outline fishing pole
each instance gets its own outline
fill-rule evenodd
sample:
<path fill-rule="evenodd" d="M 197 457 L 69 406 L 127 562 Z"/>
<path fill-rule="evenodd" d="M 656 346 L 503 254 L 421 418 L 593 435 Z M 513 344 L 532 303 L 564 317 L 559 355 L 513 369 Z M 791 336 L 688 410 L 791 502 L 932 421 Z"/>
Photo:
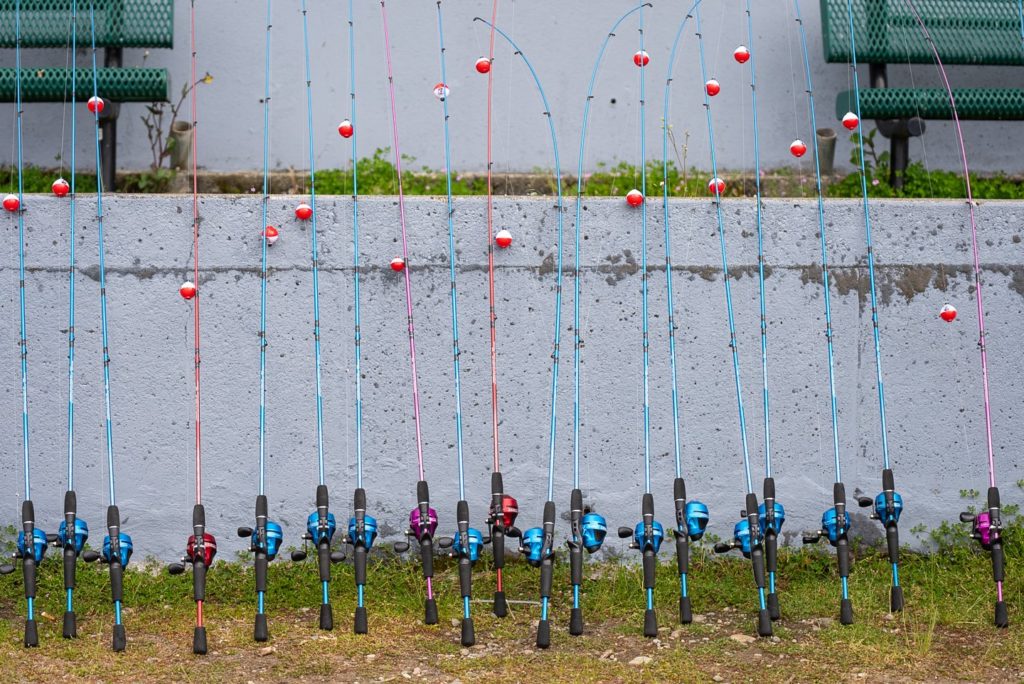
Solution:
<path fill-rule="evenodd" d="M 96 52 L 96 34 L 95 1 L 90 3 L 90 16 L 93 94 L 86 105 L 94 119 L 97 186 L 98 275 L 100 294 L 101 328 L 105 422 L 105 438 L 107 462 L 109 503 L 106 516 L 107 534 L 104 539 L 101 553 L 90 551 L 82 553 L 83 560 L 87 562 L 101 561 L 108 566 L 114 615 L 112 647 L 114 651 L 123 651 L 126 647 L 125 627 L 122 622 L 123 574 L 132 554 L 133 544 L 130 536 L 121 531 L 121 518 L 115 495 L 115 480 L 110 381 L 110 365 L 105 260 L 104 221 L 102 200 L 100 115 L 105 107 L 105 101 L 98 94 L 98 76 Z"/>
<path fill-rule="evenodd" d="M 972 538 L 978 541 L 982 548 L 989 551 L 997 593 L 994 620 L 995 627 L 1005 628 L 1009 626 L 1008 609 L 1004 599 L 1003 586 L 1005 579 L 1003 541 L 999 490 L 996 486 L 986 338 L 978 232 L 967 154 L 955 98 L 943 62 L 930 32 L 912 0 L 905 0 L 931 49 L 949 101 L 958 143 L 965 185 L 972 241 L 975 298 L 978 315 L 979 348 L 981 367 L 988 467 L 989 488 L 987 494 L 987 509 L 979 513 L 965 512 L 960 514 L 960 521 L 972 524 Z M 859 109 L 859 95 L 856 101 Z"/>
<path fill-rule="evenodd" d="M 499 242 L 499 246 L 508 247 L 511 243 L 511 236 L 505 230 L 496 235 L 493 224 L 493 195 L 492 100 L 494 76 L 493 68 L 495 37 L 494 26 L 497 20 L 498 0 L 493 0 L 488 58 L 478 59 L 476 65 L 477 72 L 484 70 L 488 77 L 486 126 L 487 146 L 487 241 L 491 392 L 492 455 L 491 498 L 487 521 L 496 576 L 496 590 L 494 595 L 493 612 L 497 617 L 506 617 L 508 611 L 503 582 L 503 574 L 506 530 L 513 528 L 519 510 L 517 499 L 504 493 L 503 479 L 501 471 L 498 428 L 499 416 L 497 377 L 497 340 L 493 242 Z"/>
<path fill-rule="evenodd" d="M 842 624 L 853 624 L 852 602 L 849 596 L 848 579 L 852 560 L 849 545 L 848 533 L 850 525 L 850 517 L 846 507 L 845 487 L 842 481 L 838 426 L 838 410 L 835 381 L 833 334 L 831 315 L 830 282 L 828 266 L 828 250 L 817 136 L 813 136 L 818 219 L 822 266 L 822 280 L 824 297 L 825 337 L 827 350 L 833 454 L 835 469 L 835 480 L 833 488 L 833 507 L 823 512 L 821 528 L 813 533 L 805 534 L 802 541 L 806 544 L 817 543 L 823 536 L 835 549 L 841 584 L 840 620 Z M 795 16 L 799 31 L 805 73 L 811 129 L 817 131 L 814 92 L 805 29 L 800 11 L 799 0 L 794 0 Z"/>
<path fill-rule="evenodd" d="M 237 536 L 250 539 L 249 550 L 254 554 L 255 585 L 257 601 L 253 638 L 257 643 L 269 640 L 268 624 L 265 603 L 267 588 L 268 563 L 276 557 L 283 537 L 283 530 L 279 524 L 269 519 L 268 500 L 265 494 L 266 399 L 266 358 L 267 340 L 266 329 L 268 270 L 268 247 L 276 240 L 277 230 L 268 224 L 267 215 L 270 188 L 269 175 L 270 68 L 272 16 L 272 0 L 267 0 L 266 7 L 265 64 L 265 84 L 263 102 L 264 127 L 263 136 L 263 193 L 261 209 L 260 329 L 259 334 L 260 356 L 259 389 L 260 397 L 258 443 L 258 491 L 255 504 L 255 525 L 251 527 L 238 527 Z"/>
<path fill-rule="evenodd" d="M 367 580 L 367 557 L 377 536 L 377 522 L 375 518 L 366 514 L 366 498 L 362 480 L 362 396 L 361 371 L 360 264 L 358 212 L 358 182 L 356 133 L 355 54 L 355 44 L 353 0 L 348 1 L 349 62 L 350 66 L 350 118 L 339 124 L 339 134 L 343 137 L 352 139 L 351 157 L 352 161 L 353 253 L 354 317 L 354 360 L 356 481 L 353 512 L 344 541 L 353 547 L 355 579 L 357 591 L 357 605 L 355 610 L 353 631 L 357 634 L 368 633 L 368 622 L 365 604 L 365 587 Z"/>
<path fill-rule="evenodd" d="M 429 625 L 438 623 L 437 607 L 433 589 L 433 575 L 434 535 L 438 522 L 436 511 L 430 506 L 428 485 L 425 478 L 422 437 L 413 309 L 404 191 L 402 181 L 401 158 L 389 32 L 385 0 L 380 0 L 381 13 L 390 105 L 398 195 L 399 212 L 402 241 L 402 255 L 399 268 L 404 274 L 404 278 L 410 363 L 413 412 L 418 471 L 419 477 L 416 488 L 417 506 L 410 511 L 407 537 L 415 538 L 419 546 L 423 574 L 426 585 L 425 612 L 424 622 Z M 434 92 L 439 99 L 445 100 L 449 93 L 447 85 L 443 83 L 436 85 Z M 409 542 L 397 542 L 394 547 L 399 553 L 407 551 L 410 547 Z"/>
<path fill-rule="evenodd" d="M 561 170 L 557 138 L 549 104 L 539 77 L 530 61 L 511 37 L 495 25 L 480 17 L 475 17 L 473 21 L 479 21 L 488 26 L 509 43 L 515 55 L 520 57 L 530 72 L 538 91 L 544 108 L 543 113 L 548 123 L 553 150 L 555 181 L 557 196 L 557 256 L 555 298 L 554 336 L 552 359 L 552 370 L 547 499 L 543 508 L 542 526 L 521 531 L 515 528 L 508 529 L 509 536 L 520 537 L 520 553 L 525 554 L 530 565 L 540 568 L 541 617 L 538 626 L 536 644 L 540 649 L 550 647 L 550 626 L 549 611 L 555 555 L 554 548 L 554 530 L 556 511 L 554 500 L 554 473 L 556 438 L 558 374 L 560 353 L 563 259 L 563 203 Z"/>
<path fill-rule="evenodd" d="M 35 613 L 37 566 L 44 558 L 48 543 L 53 541 L 45 532 L 35 527 L 34 505 L 31 499 L 27 362 L 25 236 L 23 203 L 24 199 L 22 125 L 21 40 L 21 0 L 15 0 L 15 21 L 16 66 L 15 70 L 18 187 L 18 195 L 8 194 L 3 201 L 3 207 L 10 213 L 17 213 L 19 241 L 19 335 L 22 408 L 22 432 L 25 497 L 21 507 L 22 529 L 18 534 L 17 547 L 12 559 L 21 561 L 26 603 L 26 617 L 23 643 L 25 647 L 38 647 L 38 631 Z M 10 574 L 16 569 L 13 564 L 0 565 L 0 574 Z"/>
<path fill-rule="evenodd" d="M 731 352 L 746 489 L 745 506 L 735 527 L 731 541 L 717 543 L 714 548 L 718 554 L 736 548 L 752 561 L 752 569 L 758 592 L 758 622 L 757 629 L 759 636 L 772 636 L 771 618 L 767 607 L 763 537 L 760 525 L 757 497 L 753 490 L 739 360 L 738 344 L 735 327 L 735 320 L 722 209 L 722 194 L 726 184 L 719 178 L 710 98 L 720 93 L 720 86 L 717 80 L 708 78 L 699 2 L 692 10 L 695 18 L 702 80 L 704 84 L 704 104 L 711 156 L 712 174 L 708 189 L 713 194 L 721 256 L 729 335 L 729 345 Z"/>
<path fill-rule="evenodd" d="M 651 486 L 649 381 L 648 277 L 647 262 L 646 145 L 645 111 L 646 88 L 646 70 L 649 60 L 645 49 L 645 29 L 643 5 L 638 10 L 639 60 L 634 60 L 639 68 L 640 152 L 641 181 L 639 201 L 641 212 L 641 267 L 642 373 L 643 396 L 642 403 L 643 433 L 644 482 L 645 489 L 641 504 L 642 519 L 634 528 L 620 527 L 618 531 L 619 538 L 633 538 L 629 548 L 639 550 L 642 554 L 645 598 L 644 637 L 657 637 L 657 619 L 654 607 L 654 593 L 657 563 L 656 555 L 664 538 L 664 527 L 654 519 L 654 504 Z"/>
<path fill-rule="evenodd" d="M 307 113 L 308 151 L 310 170 L 310 204 L 301 203 L 295 208 L 295 215 L 300 220 L 310 222 L 313 302 L 313 328 L 318 482 L 315 495 L 315 510 L 307 517 L 307 531 L 303 536 L 303 549 L 291 552 L 291 560 L 298 562 L 307 559 L 306 542 L 310 542 L 316 546 L 319 577 L 321 585 L 321 600 L 318 625 L 321 630 L 333 630 L 333 613 L 329 597 L 330 565 L 344 560 L 344 552 L 331 550 L 331 544 L 336 528 L 335 515 L 329 511 L 329 493 L 325 483 L 323 433 L 323 402 L 321 386 L 321 350 L 319 304 L 319 261 L 318 256 L 312 92 L 307 5 L 306 0 L 302 0 L 301 7 L 302 19 Z"/>
<path fill-rule="evenodd" d="M 582 203 L 586 135 L 594 89 L 600 65 L 607 47 L 617 28 L 625 19 L 645 6 L 652 7 L 651 3 L 644 3 L 629 10 L 617 19 L 607 33 L 599 49 L 593 68 L 584 107 L 577 171 L 577 192 L 575 210 L 574 243 L 574 296 L 573 319 L 574 341 L 573 368 L 573 489 L 570 496 L 570 539 L 566 542 L 569 549 L 570 573 L 573 595 L 569 632 L 573 636 L 582 635 L 584 625 L 580 600 L 580 589 L 583 579 L 583 549 L 592 554 L 600 549 L 607 534 L 607 523 L 604 517 L 585 508 L 580 483 L 580 427 L 581 403 L 580 388 L 583 341 L 580 334 L 581 320 L 580 310 L 581 292 L 581 257 Z"/>
<path fill-rule="evenodd" d="M 880 341 L 874 260 L 875 256 L 872 240 L 872 231 L 868 200 L 865 160 L 861 155 L 860 164 L 867 258 L 870 290 L 871 316 L 881 434 L 882 467 L 882 492 L 875 497 L 858 497 L 859 506 L 873 509 L 871 516 L 882 524 L 886 531 L 887 551 L 891 566 L 890 612 L 903 610 L 903 590 L 899 580 L 899 543 L 898 522 L 904 507 L 902 497 L 895 491 L 894 476 L 890 462 Z M 851 44 L 850 49 L 851 61 L 850 68 L 853 80 L 858 147 L 859 154 L 864 155 L 862 135 L 860 129 L 859 81 L 857 71 L 856 40 L 854 30 L 852 5 L 847 4 Z"/>
<path fill-rule="evenodd" d="M 448 100 L 447 96 L 442 102 L 444 134 L 447 213 L 452 331 L 453 371 L 455 414 L 456 448 L 459 490 L 459 500 L 456 507 L 457 531 L 453 541 L 453 555 L 457 557 L 463 613 L 461 624 L 461 645 L 470 647 L 476 642 L 471 611 L 471 591 L 472 567 L 479 558 L 484 542 L 484 537 L 480 531 L 470 527 L 469 507 L 465 494 L 460 364 L 456 275 L 456 255 L 453 218 Z M 441 83 L 446 83 L 445 49 L 443 27 L 442 2 L 437 0 L 437 12 Z"/>

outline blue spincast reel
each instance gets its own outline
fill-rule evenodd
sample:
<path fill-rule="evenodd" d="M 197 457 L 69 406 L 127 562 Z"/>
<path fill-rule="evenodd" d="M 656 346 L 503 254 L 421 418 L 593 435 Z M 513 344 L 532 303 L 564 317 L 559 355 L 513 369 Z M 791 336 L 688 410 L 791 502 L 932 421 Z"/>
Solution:
<path fill-rule="evenodd" d="M 334 513 L 327 513 L 326 526 L 323 528 L 320 527 L 320 515 L 315 511 L 309 515 L 307 522 L 307 529 L 310 539 L 314 544 L 318 545 L 322 542 L 330 543 L 336 530 L 336 523 Z"/>
<path fill-rule="evenodd" d="M 280 545 L 283 539 L 283 531 L 281 526 L 277 522 L 267 521 L 266 526 L 265 550 L 268 561 L 273 560 L 276 556 L 279 550 Z M 253 534 L 254 536 L 258 533 L 254 530 Z"/>
<path fill-rule="evenodd" d="M 130 535 L 123 533 L 119 533 L 119 556 L 118 561 L 123 568 L 127 566 L 133 552 L 133 543 Z M 111 555 L 111 550 L 110 537 L 105 535 L 102 550 L 102 557 L 104 561 L 108 563 L 112 562 Z"/>
<path fill-rule="evenodd" d="M 469 528 L 467 533 L 468 545 L 464 545 L 461 534 L 457 531 L 454 537 L 453 546 L 456 553 L 460 556 L 464 554 L 467 555 L 471 563 L 475 563 L 478 560 L 484 545 L 483 536 L 481 532 L 474 528 Z M 541 553 L 538 548 L 537 554 Z"/>
<path fill-rule="evenodd" d="M 733 547 L 739 549 L 746 559 L 750 557 L 752 546 L 752 541 L 750 531 L 750 525 L 748 520 L 745 518 L 738 521 L 734 527 L 734 536 Z"/>
<path fill-rule="evenodd" d="M 652 525 L 653 530 L 651 542 L 651 546 L 654 553 L 657 554 L 664 538 L 664 529 L 660 522 L 654 521 Z M 637 548 L 643 551 L 645 547 L 644 528 L 644 524 L 641 520 L 634 528 L 634 542 Z"/>
<path fill-rule="evenodd" d="M 776 502 L 773 506 L 774 516 L 773 527 L 773 531 L 776 535 L 780 534 L 785 518 L 785 510 L 781 503 Z M 758 508 L 759 525 L 762 535 L 766 534 L 768 524 L 766 514 L 765 504 L 761 503 Z"/>
<path fill-rule="evenodd" d="M 840 533 L 849 529 L 850 525 L 850 517 L 848 511 L 845 515 L 844 527 L 840 529 L 838 517 L 834 508 L 829 508 L 824 513 L 822 517 L 822 529 L 828 538 L 830 544 L 834 545 L 837 543 Z"/>
<path fill-rule="evenodd" d="M 544 561 L 543 554 L 544 536 L 542 527 L 534 527 L 526 530 L 522 533 L 521 540 L 521 550 L 526 556 L 528 561 L 532 566 L 537 567 Z"/>
<path fill-rule="evenodd" d="M 691 541 L 698 541 L 703 537 L 710 519 L 709 508 L 703 503 L 696 500 L 691 500 L 686 503 L 685 513 L 686 519 L 687 533 Z"/>
<path fill-rule="evenodd" d="M 595 513 L 587 513 L 582 518 L 581 525 L 583 546 L 588 553 L 594 553 L 600 549 L 606 537 L 608 529 L 606 519 L 602 516 Z"/>
<path fill-rule="evenodd" d="M 34 557 L 35 563 L 39 564 L 44 558 L 47 546 L 47 535 L 37 528 L 33 530 L 33 542 L 31 550 L 27 548 L 24 531 L 20 531 L 18 535 L 17 544 L 19 555 L 23 558 L 30 557 Z"/>
<path fill-rule="evenodd" d="M 371 549 L 377 537 L 377 522 L 375 518 L 368 515 L 364 515 L 363 520 L 363 527 L 364 531 L 361 538 L 357 538 L 357 532 L 356 517 L 351 517 L 349 521 L 348 532 L 348 538 L 353 545 L 361 543 L 368 552 Z"/>
<path fill-rule="evenodd" d="M 76 518 L 75 521 L 74 537 L 73 542 L 76 555 L 81 553 L 87 540 L 89 535 L 89 531 L 87 523 L 83 519 Z M 61 547 L 67 546 L 68 540 L 66 521 L 62 521 L 59 526 L 58 535 L 58 542 Z"/>
<path fill-rule="evenodd" d="M 887 511 L 885 492 L 876 495 L 874 502 L 875 517 L 886 525 L 892 523 L 898 523 L 903 507 L 903 501 L 900 494 L 893 492 L 893 512 L 890 516 Z"/>

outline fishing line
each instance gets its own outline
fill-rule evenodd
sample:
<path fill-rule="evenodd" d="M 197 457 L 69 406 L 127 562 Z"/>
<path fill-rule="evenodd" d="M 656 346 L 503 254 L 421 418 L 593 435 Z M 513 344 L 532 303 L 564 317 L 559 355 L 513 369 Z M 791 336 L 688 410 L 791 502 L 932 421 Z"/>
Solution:
<path fill-rule="evenodd" d="M 541 616 L 538 626 L 536 645 L 540 648 L 550 647 L 550 621 L 548 616 L 552 582 L 554 555 L 554 528 L 556 513 L 553 499 L 556 440 L 558 374 L 560 351 L 563 261 L 563 224 L 564 220 L 561 169 L 556 132 L 547 98 L 535 69 L 525 54 L 509 35 L 493 24 L 476 16 L 473 21 L 479 21 L 490 27 L 508 42 L 515 55 L 520 57 L 529 70 L 536 86 L 544 107 L 543 114 L 547 119 L 552 142 L 557 198 L 557 256 L 555 298 L 554 337 L 552 359 L 551 408 L 548 452 L 548 467 L 547 500 L 544 505 L 543 526 L 532 528 L 522 532 L 515 529 L 509 530 L 510 536 L 520 536 L 520 551 L 526 555 L 529 563 L 541 569 Z"/>

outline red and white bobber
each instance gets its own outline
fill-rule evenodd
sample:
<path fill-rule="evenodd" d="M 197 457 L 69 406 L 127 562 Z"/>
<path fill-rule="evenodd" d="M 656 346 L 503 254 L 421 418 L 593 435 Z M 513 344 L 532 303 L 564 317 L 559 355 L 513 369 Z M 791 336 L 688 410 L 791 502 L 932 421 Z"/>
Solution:
<path fill-rule="evenodd" d="M 313 213 L 312 207 L 305 203 L 300 203 L 295 209 L 295 215 L 298 219 L 303 221 L 308 220 L 312 217 Z"/>
<path fill-rule="evenodd" d="M 63 178 L 58 178 L 52 183 L 51 188 L 54 195 L 58 197 L 64 197 L 70 193 L 70 184 Z"/>
<path fill-rule="evenodd" d="M 5 210 L 12 213 L 18 210 L 20 206 L 20 201 L 17 195 L 13 194 L 7 194 L 4 198 L 2 203 Z"/>
<path fill-rule="evenodd" d="M 354 130 L 353 124 L 350 120 L 346 119 L 339 124 L 338 129 L 339 134 L 344 138 L 349 138 L 353 136 Z"/>
<path fill-rule="evenodd" d="M 444 83 L 437 83 L 434 88 L 433 91 L 434 96 L 443 102 L 448 96 L 450 92 L 449 87 Z"/>
<path fill-rule="evenodd" d="M 639 190 L 633 189 L 628 192 L 625 197 L 627 204 L 633 207 L 638 207 L 644 203 L 644 196 Z"/>
<path fill-rule="evenodd" d="M 649 54 L 645 51 L 641 50 L 634 53 L 633 60 L 634 64 L 638 67 L 644 67 L 648 65 L 650 61 Z"/>
<path fill-rule="evenodd" d="M 401 257 L 394 257 L 390 263 L 390 267 L 393 271 L 400 272 L 405 269 L 405 260 Z"/>
<path fill-rule="evenodd" d="M 721 87 L 718 81 L 714 79 L 710 79 L 705 83 L 705 88 L 708 95 L 712 97 L 716 96 L 721 91 Z"/>
<path fill-rule="evenodd" d="M 195 297 L 197 290 L 196 285 L 190 281 L 186 281 L 180 286 L 179 291 L 182 298 L 189 301 Z"/>
<path fill-rule="evenodd" d="M 717 177 L 713 177 L 708 184 L 708 189 L 711 194 L 715 194 L 720 195 L 725 191 L 726 186 L 725 181 Z"/>
<path fill-rule="evenodd" d="M 956 319 L 958 311 L 953 305 L 947 304 L 942 307 L 939 315 L 942 320 L 946 322 L 952 322 Z"/>
<path fill-rule="evenodd" d="M 805 143 L 800 139 L 796 139 L 791 143 L 790 148 L 790 152 L 794 157 L 799 158 L 803 156 L 807 151 L 807 147 Z"/>
<path fill-rule="evenodd" d="M 495 236 L 495 241 L 498 246 L 504 249 L 512 245 L 512 236 L 510 231 L 506 229 L 500 229 Z"/>
<path fill-rule="evenodd" d="M 738 63 L 743 64 L 747 62 L 750 58 L 750 52 L 748 48 L 744 45 L 740 45 L 734 50 L 733 57 Z"/>
<path fill-rule="evenodd" d="M 859 125 L 859 117 L 852 111 L 845 114 L 842 119 L 842 125 L 847 129 L 852 131 L 856 129 Z"/>
<path fill-rule="evenodd" d="M 487 74 L 491 69 L 491 60 L 486 57 L 479 57 L 475 63 L 475 68 L 478 73 L 483 74 Z"/>
<path fill-rule="evenodd" d="M 279 236 L 279 232 L 277 228 L 271 225 L 268 225 L 262 235 L 266 241 L 268 245 L 272 245 L 278 240 Z"/>
<path fill-rule="evenodd" d="M 94 114 L 102 113 L 106 104 L 103 99 L 97 96 L 92 96 L 87 102 L 87 107 L 88 111 Z"/>

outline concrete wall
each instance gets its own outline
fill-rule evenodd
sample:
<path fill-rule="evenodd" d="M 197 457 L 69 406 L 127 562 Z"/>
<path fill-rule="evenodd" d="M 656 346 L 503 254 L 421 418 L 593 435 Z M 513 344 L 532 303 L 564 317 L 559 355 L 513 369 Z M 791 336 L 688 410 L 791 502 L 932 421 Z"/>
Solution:
<path fill-rule="evenodd" d="M 880 311 L 892 457 L 906 505 L 904 531 L 956 518 L 962 489 L 985 489 L 986 467 L 966 210 L 960 202 L 874 202 L 872 209 L 879 265 Z M 191 267 L 191 205 L 187 198 L 118 196 L 105 199 L 117 499 L 140 556 L 174 557 L 188 534 L 193 488 L 192 308 L 176 292 Z M 257 459 L 260 202 L 257 197 L 202 198 L 203 443 L 208 521 L 227 557 L 241 547 L 232 530 L 251 520 Z M 588 501 L 614 525 L 632 524 L 639 515 L 642 457 L 639 261 L 640 215 L 620 201 L 587 200 L 582 216 L 583 364 L 582 484 Z M 830 501 L 833 476 L 815 202 L 770 200 L 765 206 L 774 464 L 780 497 L 787 509 L 786 540 L 815 525 Z M 683 463 L 690 494 L 711 506 L 713 533 L 728 536 L 743 498 L 741 456 L 714 212 L 707 201 L 674 201 L 671 207 L 682 407 Z M 514 247 L 496 254 L 502 457 L 507 491 L 520 499 L 523 526 L 538 524 L 546 487 L 556 216 L 550 198 L 497 201 L 495 221 L 513 231 Z M 414 498 L 416 476 L 403 281 L 387 264 L 400 251 L 396 199 L 362 199 L 365 484 L 370 508 L 388 537 L 400 533 Z M 267 480 L 272 516 L 284 525 L 288 543 L 298 543 L 316 484 L 309 226 L 293 219 L 294 198 L 273 197 L 269 217 L 283 235 L 270 253 Z M 32 476 L 38 521 L 45 530 L 57 528 L 66 481 L 68 207 L 66 201 L 34 196 L 26 198 Z M 843 475 L 849 493 L 876 493 L 880 475 L 879 433 L 860 203 L 830 200 L 826 208 L 834 272 L 833 307 Z M 452 531 L 456 491 L 447 246 L 443 198 L 417 198 L 407 202 L 427 475 L 444 530 Z M 1022 439 L 1017 429 L 1024 387 L 1018 361 L 1024 291 L 1023 203 L 986 202 L 978 208 L 983 253 L 998 478 L 1007 503 L 1021 503 Z M 354 475 L 351 202 L 331 197 L 319 201 L 326 473 L 338 517 L 348 517 Z M 456 202 L 467 490 L 475 522 L 483 525 L 491 461 L 484 200 L 469 197 Z M 76 479 L 81 515 L 101 533 L 107 487 L 100 357 L 95 208 L 92 197 L 79 201 L 76 378 Z M 723 215 L 729 242 L 753 477 L 762 477 L 763 450 L 753 203 L 728 200 Z M 0 524 L 17 524 L 22 480 L 17 332 L 17 223 L 8 215 L 0 263 L 1 415 L 6 456 L 0 461 Z M 652 202 L 649 222 L 651 435 L 653 483 L 659 519 L 671 522 L 672 438 L 660 203 Z M 564 519 L 571 483 L 572 279 L 565 278 L 555 497 Z M 937 311 L 948 301 L 961 310 L 955 324 L 941 323 Z M 857 511 L 857 534 L 876 537 L 880 528 Z M 566 213 L 566 265 L 572 265 L 572 205 Z"/>
<path fill-rule="evenodd" d="M 254 169 L 262 166 L 265 13 L 258 0 L 222 0 L 200 4 L 197 32 L 199 73 L 210 72 L 216 80 L 199 91 L 199 165 L 216 170 Z M 607 0 L 523 0 L 501 3 L 499 25 L 513 36 L 534 64 L 549 96 L 567 170 L 576 168 L 581 115 L 593 60 L 610 26 L 629 4 Z M 792 165 L 788 144 L 797 137 L 810 141 L 800 49 L 790 1 L 754 4 L 762 163 L 768 167 Z M 439 77 L 435 2 L 400 2 L 389 7 L 403 153 L 416 157 L 415 166 L 444 167 L 440 109 L 431 92 Z M 485 170 L 486 78 L 474 72 L 473 61 L 487 53 L 488 30 L 472 17 L 491 15 L 488 0 L 461 0 L 444 5 L 454 166 L 465 171 Z M 351 154 L 349 144 L 336 134 L 336 125 L 349 114 L 347 3 L 336 0 L 309 0 L 316 155 L 318 167 L 346 167 Z M 748 42 L 742 2 L 709 3 L 703 15 L 708 67 L 724 88 L 714 102 L 719 163 L 732 169 L 753 167 L 748 71 L 730 57 L 736 45 Z M 630 60 L 638 45 L 635 20 L 628 20 L 611 43 L 597 81 L 585 167 L 639 159 L 638 112 L 639 73 Z M 495 68 L 494 159 L 498 170 L 524 171 L 552 167 L 547 128 L 530 74 L 499 37 Z M 271 158 L 273 167 L 308 167 L 301 19 L 297 3 L 274 3 Z M 361 1 L 356 9 L 360 156 L 392 145 L 379 5 Z M 687 165 L 710 168 L 697 47 L 691 20 L 683 39 L 675 75 L 670 119 L 681 148 L 688 136 Z M 659 159 L 664 86 L 671 43 L 688 2 L 660 2 L 647 13 L 646 48 L 652 59 L 648 77 L 646 124 L 649 138 L 648 158 Z M 1024 172 L 1017 123 L 966 122 L 965 132 L 973 169 Z M 818 2 L 803 0 L 801 7 L 807 28 L 821 126 L 840 127 L 833 111 L 836 93 L 850 88 L 848 66 L 823 63 Z M 58 135 L 63 105 L 29 104 L 24 119 L 26 156 L 33 164 L 54 166 L 62 148 Z M 175 94 L 189 80 L 188 3 L 176 5 L 175 50 L 125 50 L 125 64 L 168 67 Z M 151 157 L 141 121 L 144 104 L 125 105 L 119 132 L 119 165 L 130 170 L 148 167 Z M 911 143 L 911 156 L 933 168 L 960 168 L 952 128 L 944 122 L 929 122 L 929 134 Z M 951 68 L 953 86 L 1000 87 L 1020 80 L 1020 68 Z M 930 64 L 891 69 L 892 85 L 942 86 Z M 25 54 L 25 65 L 63 65 L 67 59 L 62 50 Z M 93 165 L 92 130 L 84 121 L 79 133 L 81 165 Z M 13 104 L 0 106 L 0 140 L 12 140 Z M 847 165 L 850 149 L 844 134 L 836 156 L 840 166 Z M 13 64 L 13 52 L 3 51 L 2 64 Z M 86 67 L 89 54 L 81 52 L 78 64 Z"/>

